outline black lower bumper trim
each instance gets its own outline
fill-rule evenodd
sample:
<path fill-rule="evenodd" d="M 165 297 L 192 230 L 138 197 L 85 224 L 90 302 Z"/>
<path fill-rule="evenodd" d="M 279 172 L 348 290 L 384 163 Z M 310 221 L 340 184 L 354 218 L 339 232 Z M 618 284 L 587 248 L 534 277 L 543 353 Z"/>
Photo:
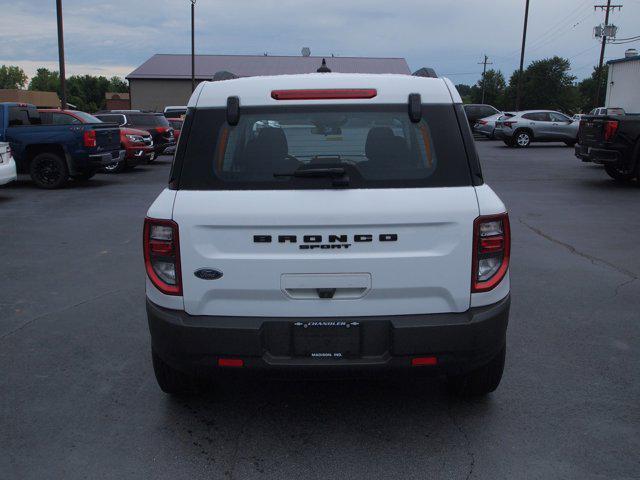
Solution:
<path fill-rule="evenodd" d="M 207 316 L 192 316 L 184 312 L 162 308 L 147 300 L 147 313 L 153 348 L 160 357 L 175 368 L 187 371 L 216 369 L 218 357 L 243 358 L 245 367 L 252 369 L 290 370 L 295 368 L 330 369 L 390 369 L 411 366 L 411 358 L 418 356 L 437 356 L 437 367 L 427 367 L 439 372 L 458 373 L 479 367 L 490 360 L 504 347 L 511 298 L 508 296 L 494 305 L 472 308 L 462 313 L 358 317 L 340 317 L 341 322 L 358 322 L 360 330 L 360 355 L 356 358 L 332 358 L 298 357 L 293 355 L 293 330 L 295 322 L 324 321 L 329 319 L 305 317 L 295 318 Z"/>

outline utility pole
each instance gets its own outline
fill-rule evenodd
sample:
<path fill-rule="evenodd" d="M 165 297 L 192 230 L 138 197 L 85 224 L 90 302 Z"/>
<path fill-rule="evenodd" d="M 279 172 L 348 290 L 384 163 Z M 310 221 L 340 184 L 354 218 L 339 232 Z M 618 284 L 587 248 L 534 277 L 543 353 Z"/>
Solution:
<path fill-rule="evenodd" d="M 65 67 L 64 48 L 63 29 L 62 0 L 56 0 L 57 16 L 58 49 L 59 51 L 59 72 L 61 95 L 61 108 L 66 110 L 67 106 L 66 88 Z"/>
<path fill-rule="evenodd" d="M 521 52 L 518 78 L 517 87 L 516 102 L 515 106 L 516 112 L 520 110 L 522 91 L 523 70 L 526 39 L 528 20 L 529 6 L 530 0 L 526 0 L 524 21 L 523 30 Z"/>
<path fill-rule="evenodd" d="M 481 103 L 484 104 L 485 98 L 485 81 L 486 69 L 487 65 L 490 65 L 494 63 L 488 61 L 488 57 L 485 53 L 483 62 L 478 62 L 478 64 L 482 64 L 483 65 L 482 84 L 482 98 Z"/>
<path fill-rule="evenodd" d="M 191 0 L 191 73 L 192 93 L 195 89 L 195 39 L 194 35 L 195 27 L 195 20 L 194 22 L 195 14 L 195 6 L 196 0 Z"/>
<path fill-rule="evenodd" d="M 621 9 L 623 5 L 611 5 L 611 0 L 607 0 L 607 5 L 595 5 L 594 10 L 600 9 L 605 11 L 605 27 L 602 32 L 601 50 L 600 55 L 597 73 L 596 95 L 594 99 L 594 108 L 600 107 L 599 102 L 599 98 L 601 87 L 601 81 L 606 42 L 607 42 L 606 28 L 609 24 L 609 15 L 611 10 Z"/>

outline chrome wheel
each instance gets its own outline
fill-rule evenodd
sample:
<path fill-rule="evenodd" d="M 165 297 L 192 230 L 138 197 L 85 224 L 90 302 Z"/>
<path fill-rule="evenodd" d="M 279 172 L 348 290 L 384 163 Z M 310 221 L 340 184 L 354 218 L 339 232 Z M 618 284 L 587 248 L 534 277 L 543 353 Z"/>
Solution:
<path fill-rule="evenodd" d="M 530 135 L 525 132 L 521 132 L 517 134 L 516 138 L 516 142 L 519 147 L 527 147 L 530 143 Z"/>

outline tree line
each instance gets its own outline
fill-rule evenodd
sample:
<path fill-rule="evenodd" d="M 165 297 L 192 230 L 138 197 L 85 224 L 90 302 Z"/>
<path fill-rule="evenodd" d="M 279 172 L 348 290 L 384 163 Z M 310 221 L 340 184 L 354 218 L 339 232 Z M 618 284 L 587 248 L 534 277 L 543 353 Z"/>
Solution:
<path fill-rule="evenodd" d="M 605 65 L 601 78 L 600 98 L 594 106 L 598 72 L 596 66 L 590 76 L 577 83 L 571 72 L 571 66 L 568 59 L 556 56 L 531 62 L 523 72 L 522 86 L 521 109 L 549 109 L 572 113 L 588 112 L 595 106 L 603 106 L 606 93 L 607 74 Z M 484 81 L 484 102 L 504 111 L 513 110 L 515 106 L 519 71 L 514 71 L 507 83 L 501 71 L 491 69 L 474 85 L 460 84 L 456 86 L 465 103 L 482 103 L 482 90 Z M 128 92 L 127 83 L 122 78 L 115 76 L 108 79 L 103 76 L 75 75 L 67 78 L 67 100 L 81 111 L 93 112 L 105 108 L 105 92 Z M 20 67 L 1 65 L 0 70 L 0 88 L 22 89 L 28 86 L 28 90 L 55 91 L 60 96 L 60 81 L 58 72 L 42 68 L 38 69 L 36 74 L 28 83 L 28 77 Z"/>
<path fill-rule="evenodd" d="M 595 106 L 594 102 L 596 91 L 598 70 L 595 66 L 591 76 L 576 83 L 576 77 L 570 74 L 571 66 L 569 60 L 557 56 L 550 58 L 533 61 L 523 72 L 522 83 L 521 110 L 536 109 L 544 109 L 557 110 L 567 113 L 578 113 L 587 112 L 597 106 L 603 106 L 606 94 L 607 76 L 606 66 L 602 67 L 600 96 Z M 507 111 L 515 108 L 519 70 L 514 71 L 507 84 L 501 71 L 489 69 L 484 76 L 484 103 L 492 105 L 502 111 Z M 473 86 L 463 84 L 455 85 L 466 103 L 482 103 L 482 94 L 483 80 L 482 78 Z"/>
<path fill-rule="evenodd" d="M 123 93 L 128 92 L 128 86 L 125 80 L 116 76 L 109 78 L 103 76 L 81 75 L 73 75 L 66 79 L 67 97 L 68 103 L 74 105 L 77 109 L 88 112 L 94 112 L 105 108 L 106 101 L 105 92 L 116 92 Z M 54 92 L 60 97 L 61 93 L 59 72 L 40 67 L 34 76 L 29 81 L 28 77 L 20 67 L 14 66 L 0 65 L 0 89 L 23 89 Z"/>

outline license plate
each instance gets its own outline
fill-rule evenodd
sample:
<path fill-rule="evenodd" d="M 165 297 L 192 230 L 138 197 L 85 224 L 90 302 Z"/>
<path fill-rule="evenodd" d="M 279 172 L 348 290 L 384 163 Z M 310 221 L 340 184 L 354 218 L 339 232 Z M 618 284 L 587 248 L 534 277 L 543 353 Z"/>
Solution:
<path fill-rule="evenodd" d="M 317 358 L 352 358 L 360 356 L 360 322 L 348 322 L 336 320 L 334 321 L 320 321 L 296 322 L 293 326 L 293 356 Z"/>

